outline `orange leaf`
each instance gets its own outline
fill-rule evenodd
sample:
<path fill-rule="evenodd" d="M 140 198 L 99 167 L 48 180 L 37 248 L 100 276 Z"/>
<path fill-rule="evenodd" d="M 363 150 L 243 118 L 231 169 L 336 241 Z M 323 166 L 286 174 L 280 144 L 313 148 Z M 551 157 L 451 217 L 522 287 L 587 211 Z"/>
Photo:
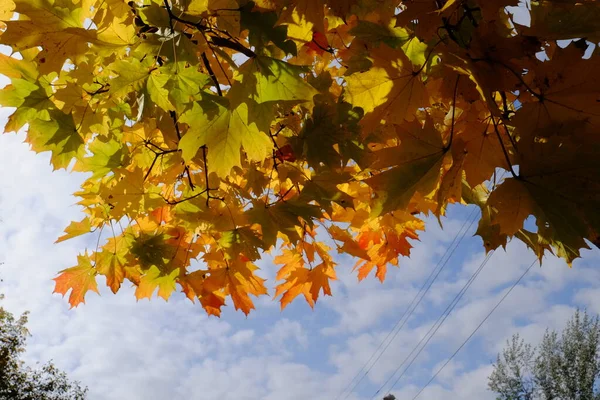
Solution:
<path fill-rule="evenodd" d="M 64 296 L 70 290 L 69 302 L 72 308 L 77 306 L 81 303 L 85 303 L 85 295 L 89 289 L 99 294 L 95 277 L 97 272 L 91 263 L 87 253 L 83 255 L 78 255 L 78 265 L 74 267 L 63 270 L 58 277 L 53 279 L 55 283 L 54 293 L 59 293 Z"/>

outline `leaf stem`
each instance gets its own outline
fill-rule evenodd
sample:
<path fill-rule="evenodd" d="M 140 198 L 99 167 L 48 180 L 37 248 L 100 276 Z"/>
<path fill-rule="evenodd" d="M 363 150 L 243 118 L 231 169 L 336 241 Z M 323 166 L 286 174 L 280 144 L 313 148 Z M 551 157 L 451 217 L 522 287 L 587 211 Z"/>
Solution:
<path fill-rule="evenodd" d="M 459 83 L 460 75 L 457 75 L 457 76 L 453 93 L 453 104 L 452 108 L 451 125 L 451 129 L 449 139 L 447 144 L 444 149 L 444 152 L 447 152 L 450 148 L 452 144 L 454 132 L 455 124 L 455 119 L 456 101 L 458 85 Z"/>

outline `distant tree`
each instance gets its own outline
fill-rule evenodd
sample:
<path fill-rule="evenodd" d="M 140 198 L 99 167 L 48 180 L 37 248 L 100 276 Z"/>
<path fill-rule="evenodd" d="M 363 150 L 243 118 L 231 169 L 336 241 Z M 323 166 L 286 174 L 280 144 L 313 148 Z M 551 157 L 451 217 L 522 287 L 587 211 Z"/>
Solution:
<path fill-rule="evenodd" d="M 547 330 L 539 347 L 533 348 L 517 335 L 514 335 L 498 358 L 488 382 L 489 389 L 497 393 L 497 400 L 591 400 L 600 399 L 600 388 L 598 383 L 600 376 L 600 322 L 598 316 L 591 318 L 587 313 L 577 310 L 559 337 L 557 332 Z"/>
<path fill-rule="evenodd" d="M 10 313 L 0 306 L 0 400 L 84 400 L 88 389 L 82 388 L 78 382 L 69 381 L 66 374 L 58 369 L 50 362 L 37 369 L 33 369 L 25 365 L 19 357 L 25 350 L 26 337 L 29 333 L 26 328 L 27 313 L 17 319 Z"/>

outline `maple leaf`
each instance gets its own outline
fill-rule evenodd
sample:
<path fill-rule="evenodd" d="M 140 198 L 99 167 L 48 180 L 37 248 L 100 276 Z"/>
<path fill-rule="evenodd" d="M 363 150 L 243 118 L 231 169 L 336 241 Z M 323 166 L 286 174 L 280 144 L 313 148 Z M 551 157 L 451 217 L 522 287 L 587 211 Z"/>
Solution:
<path fill-rule="evenodd" d="M 324 32 L 324 19 L 325 17 L 323 0 L 297 0 L 293 6 L 286 8 L 280 17 L 280 21 L 287 25 L 287 34 L 289 38 L 301 42 L 310 42 L 313 37 L 313 32 Z"/>
<path fill-rule="evenodd" d="M 433 126 L 432 118 L 427 118 L 423 127 L 417 122 L 406 124 L 404 128 L 398 128 L 398 136 L 401 142 L 400 146 L 384 149 L 375 153 L 373 157 L 376 161 L 370 168 L 387 168 L 392 167 L 365 181 L 370 186 L 379 194 L 373 208 L 373 215 L 377 215 L 398 209 L 406 208 L 416 192 L 426 195 L 436 189 L 441 171 L 442 162 L 447 150 L 440 134 Z"/>
<path fill-rule="evenodd" d="M 518 177 L 508 179 L 491 193 L 488 204 L 498 210 L 492 222 L 500 226 L 500 232 L 511 235 L 521 228 L 525 219 L 530 215 L 535 215 L 539 236 L 556 248 L 558 254 L 569 262 L 580 255 L 579 248 L 588 248 L 584 238 L 598 238 L 600 231 L 600 222 L 595 213 L 600 204 L 600 188 L 595 178 L 600 172 L 597 162 L 599 148 L 582 133 L 569 135 L 565 138 L 554 136 L 541 143 L 535 142 L 535 138 L 525 136 L 519 148 L 521 159 Z M 574 169 L 570 167 L 575 161 L 576 156 L 578 168 Z M 575 126 L 579 126 L 578 121 L 573 121 Z"/>
<path fill-rule="evenodd" d="M 256 6 L 254 2 L 250 2 L 240 9 L 242 29 L 248 29 L 249 35 L 248 41 L 252 45 L 258 48 L 264 48 L 270 41 L 286 53 L 295 55 L 297 51 L 295 43 L 288 39 L 288 31 L 285 25 L 276 25 L 278 18 L 277 12 L 262 12 L 253 10 Z"/>
<path fill-rule="evenodd" d="M 95 39 L 95 31 L 83 28 L 85 20 L 91 16 L 92 0 L 83 0 L 79 2 L 73 2 L 69 0 L 16 0 L 14 11 L 19 14 L 19 20 L 6 21 L 6 30 L 3 34 L 3 43 L 12 46 L 18 50 L 25 50 L 38 46 L 43 49 L 36 57 L 40 70 L 47 72 L 60 70 L 67 58 L 75 58 L 82 57 L 89 49 L 87 42 Z"/>
<path fill-rule="evenodd" d="M 221 289 L 226 290 L 232 298 L 235 309 L 241 309 L 246 315 L 255 307 L 249 295 L 259 296 L 267 293 L 263 279 L 255 275 L 254 272 L 258 268 L 247 260 L 242 257 L 230 261 L 227 266 L 215 269 L 211 269 L 209 275 L 203 283 L 205 290 L 212 292 Z"/>
<path fill-rule="evenodd" d="M 312 309 L 322 290 L 325 295 L 331 295 L 331 291 L 328 280 L 337 279 L 333 267 L 324 263 L 322 263 L 311 269 L 302 267 L 293 269 L 285 278 L 285 282 L 277 286 L 275 292 L 275 297 L 282 296 L 280 301 L 282 310 L 296 297 L 302 294 Z"/>
<path fill-rule="evenodd" d="M 298 66 L 268 57 L 260 56 L 248 60 L 245 64 L 240 67 L 241 79 L 244 88 L 244 92 L 259 104 L 272 101 L 288 101 L 301 102 L 312 100 L 313 96 L 317 93 L 316 89 L 302 79 L 300 75 L 307 72 L 306 68 Z"/>
<path fill-rule="evenodd" d="M 600 11 L 594 2 L 553 2 L 544 0 L 532 2 L 530 27 L 524 27 L 520 28 L 524 33 L 549 39 L 569 39 L 585 37 L 593 41 L 598 40 L 600 29 L 599 21 L 600 15 Z"/>
<path fill-rule="evenodd" d="M 55 283 L 54 293 L 61 293 L 64 297 L 70 290 L 69 301 L 71 308 L 76 307 L 81 303 L 85 303 L 85 296 L 88 291 L 91 290 L 99 294 L 96 279 L 96 272 L 87 254 L 77 256 L 79 265 L 61 271 L 59 276 L 53 279 Z"/>
<path fill-rule="evenodd" d="M 393 50 L 382 45 L 371 51 L 375 62 L 367 72 L 355 73 L 346 77 L 348 90 L 344 96 L 345 100 L 356 106 L 361 107 L 366 115 L 361 123 L 367 128 L 372 127 L 384 119 L 388 123 L 400 123 L 413 120 L 417 109 L 428 105 L 426 90 L 418 74 L 414 73 L 412 65 L 404 53 L 398 50 Z"/>
<path fill-rule="evenodd" d="M 136 299 L 150 298 L 158 287 L 158 296 L 162 297 L 164 300 L 168 300 L 172 293 L 176 288 L 176 279 L 179 274 L 179 270 L 177 268 L 167 275 L 163 274 L 159 268 L 153 265 L 146 272 L 141 278 L 135 292 Z"/>
<path fill-rule="evenodd" d="M 290 242 L 294 242 L 300 240 L 299 228 L 306 223 L 312 225 L 312 220 L 321 216 L 318 206 L 304 203 L 293 199 L 283 202 L 279 202 L 274 205 L 268 206 L 264 203 L 258 202 L 248 213 L 249 218 L 254 222 L 260 224 L 264 243 L 268 246 L 274 245 L 279 232 L 286 236 Z"/>
<path fill-rule="evenodd" d="M 79 236 L 90 232 L 92 229 L 89 217 L 85 217 L 82 221 L 76 222 L 75 221 L 71 222 L 67 228 L 65 228 L 65 234 L 57 239 L 54 243 L 57 243 Z"/>
<path fill-rule="evenodd" d="M 133 268 L 128 266 L 127 260 L 130 252 L 134 251 L 132 240 L 129 235 L 122 235 L 113 238 L 109 238 L 104 246 L 102 251 L 94 255 L 95 265 L 98 273 L 106 277 L 107 285 L 115 294 L 118 291 L 126 276 L 130 277 L 127 271 Z"/>
<path fill-rule="evenodd" d="M 240 154 L 242 147 L 250 159 L 257 160 L 265 158 L 268 153 L 271 142 L 267 135 L 259 130 L 259 126 L 248 121 L 249 115 L 248 106 L 244 103 L 239 104 L 235 109 L 230 109 L 227 100 L 215 99 L 214 102 L 201 106 L 195 102 L 193 108 L 184 114 L 180 120 L 189 125 L 190 129 L 180 142 L 179 147 L 182 151 L 183 157 L 187 162 L 195 157 L 201 147 L 205 145 L 208 149 L 208 161 L 218 175 L 223 176 L 228 175 L 232 167 L 241 165 Z"/>

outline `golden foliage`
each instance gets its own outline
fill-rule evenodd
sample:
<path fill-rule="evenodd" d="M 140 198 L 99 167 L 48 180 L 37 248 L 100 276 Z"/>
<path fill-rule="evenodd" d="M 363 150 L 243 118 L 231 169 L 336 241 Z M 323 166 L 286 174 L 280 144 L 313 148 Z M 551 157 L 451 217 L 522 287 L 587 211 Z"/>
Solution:
<path fill-rule="evenodd" d="M 478 230 L 487 251 L 504 246 L 511 237 L 524 241 L 541 259 L 545 251 L 553 251 L 570 263 L 588 243 L 600 243 L 600 90 L 598 50 L 588 48 L 587 38 L 597 42 L 600 30 L 599 3 L 591 0 L 575 2 L 531 1 L 531 25 L 521 26 L 512 19 L 516 0 L 413 0 L 409 1 L 339 0 L 9 0 L 0 2 L 0 43 L 13 50 L 10 56 L 0 55 L 0 72 L 12 81 L 0 93 L 0 106 L 15 107 L 5 131 L 27 130 L 27 141 L 36 152 L 50 152 L 53 168 L 69 168 L 89 174 L 77 195 L 87 217 L 69 225 L 59 241 L 90 233 L 112 232 L 112 236 L 56 278 L 56 292 L 70 293 L 69 304 L 77 307 L 89 289 L 97 292 L 96 275 L 103 275 L 113 293 L 127 280 L 135 285 L 137 299 L 158 295 L 167 300 L 178 284 L 191 301 L 197 299 L 209 314 L 219 315 L 228 298 L 246 314 L 254 307 L 252 296 L 267 295 L 265 281 L 256 274 L 258 262 L 265 253 L 278 249 L 275 294 L 284 306 L 301 294 L 312 307 L 321 294 L 331 295 L 330 281 L 337 278 L 329 244 L 357 260 L 358 279 L 373 273 L 383 281 L 389 264 L 398 265 L 399 256 L 409 256 L 411 243 L 425 227 L 421 217 L 430 213 L 442 216 L 448 203 L 473 203 L 483 210 Z M 534 216 L 537 231 L 523 230 L 524 221 Z M 498 182 L 497 173 L 503 171 L 511 177 Z M 491 193 L 482 185 L 493 182 Z"/>

